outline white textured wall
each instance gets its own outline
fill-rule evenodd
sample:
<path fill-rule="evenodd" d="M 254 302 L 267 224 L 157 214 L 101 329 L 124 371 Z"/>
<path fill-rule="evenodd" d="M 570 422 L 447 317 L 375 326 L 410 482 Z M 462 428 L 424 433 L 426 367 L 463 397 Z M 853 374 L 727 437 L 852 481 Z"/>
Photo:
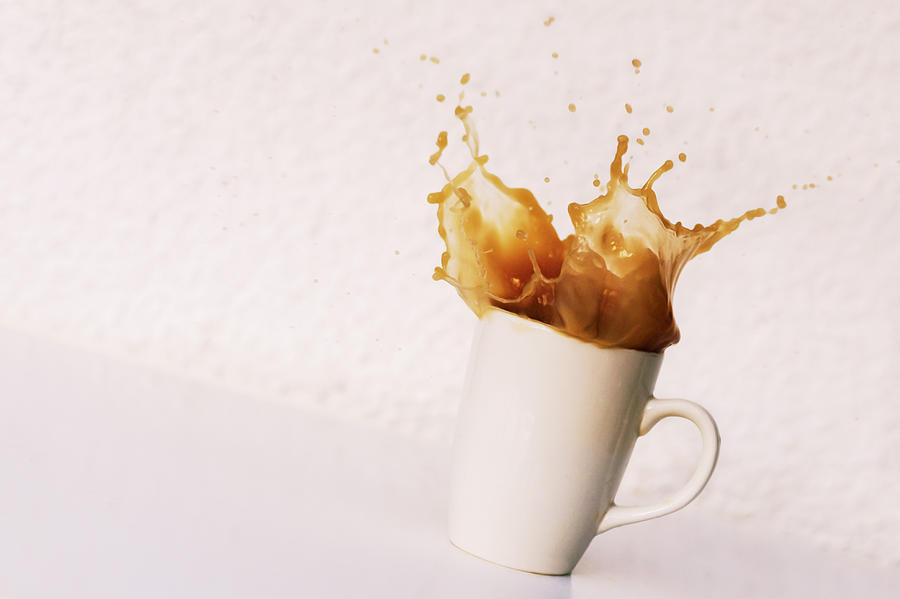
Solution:
<path fill-rule="evenodd" d="M 675 302 L 684 340 L 668 352 L 657 392 L 699 400 L 718 418 L 724 442 L 719 468 L 698 507 L 879 565 L 900 569 L 900 324 L 899 147 L 900 5 L 894 2 L 676 2 L 497 3 L 487 10 L 476 3 L 251 2 L 7 2 L 0 12 L 0 324 L 246 391 L 254 397 L 292 402 L 445 442 L 449 438 L 474 318 L 449 287 L 429 279 L 442 249 L 426 194 L 442 185 L 440 173 L 426 164 L 437 130 L 454 128 L 450 102 L 437 104 L 435 94 L 456 95 L 459 75 L 468 72 L 484 149 L 507 184 L 530 187 L 563 221 L 565 204 L 593 197 L 592 174 L 606 172 L 617 134 L 652 129 L 646 147 L 634 146 L 632 172 L 636 181 L 682 150 L 689 159 L 656 185 L 665 211 L 674 219 L 708 221 L 788 197 L 788 211 L 750 224 L 685 269 Z M 664 424 L 640 444 L 623 495 L 644 500 L 679 484 L 698 449 L 688 425 Z M 464 165 L 458 150 L 447 154 L 450 167 Z M 441 58 L 439 66 L 417 59 L 422 52 Z M 792 191 L 791 184 L 816 183 L 813 191 Z M 639 76 L 629 66 L 635 56 L 644 62 Z"/>

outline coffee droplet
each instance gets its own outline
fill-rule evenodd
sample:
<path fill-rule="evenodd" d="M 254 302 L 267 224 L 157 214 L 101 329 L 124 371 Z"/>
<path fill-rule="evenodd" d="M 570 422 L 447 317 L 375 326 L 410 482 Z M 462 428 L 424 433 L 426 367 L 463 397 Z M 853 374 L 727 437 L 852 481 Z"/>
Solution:
<path fill-rule="evenodd" d="M 442 102 L 445 100 L 445 96 L 442 94 L 437 94 L 436 99 L 438 102 Z"/>
<path fill-rule="evenodd" d="M 468 73 L 464 73 L 466 74 L 463 74 L 460 80 L 460 84 L 464 85 L 468 83 L 470 79 L 470 74 Z"/>
<path fill-rule="evenodd" d="M 372 52 L 375 54 L 378 54 L 380 52 L 379 48 L 373 48 Z"/>
<path fill-rule="evenodd" d="M 666 106 L 666 111 L 670 113 L 672 113 L 674 110 L 673 106 L 669 105 Z"/>
<path fill-rule="evenodd" d="M 544 26 L 545 26 L 549 27 L 554 21 L 556 19 L 552 16 L 551 15 L 548 19 L 543 22 Z"/>
<path fill-rule="evenodd" d="M 633 67 L 638 68 L 642 66 L 642 62 L 638 59 L 636 58 L 631 61 Z"/>
<path fill-rule="evenodd" d="M 429 163 L 432 165 L 436 164 L 439 161 L 442 154 L 447 145 L 448 141 L 448 136 L 447 131 L 440 131 L 436 141 L 437 151 L 429 157 Z"/>
<path fill-rule="evenodd" d="M 678 156 L 679 161 L 684 162 L 686 161 L 687 157 L 685 153 L 679 153 Z"/>
<path fill-rule="evenodd" d="M 575 104 L 571 103 L 568 105 L 568 109 L 570 112 L 574 112 L 576 111 L 576 107 Z"/>
<path fill-rule="evenodd" d="M 437 64 L 440 62 L 440 59 L 436 57 L 433 56 L 429 59 L 432 63 Z"/>
<path fill-rule="evenodd" d="M 545 177 L 544 180 L 545 184 L 546 183 L 550 182 L 550 178 L 549 177 Z"/>
<path fill-rule="evenodd" d="M 626 103 L 625 106 L 626 113 L 631 114 L 632 112 L 632 108 L 630 104 Z"/>
<path fill-rule="evenodd" d="M 782 195 L 778 195 L 776 199 L 776 204 L 779 209 L 783 209 L 786 207 L 786 203 L 784 198 Z"/>
<path fill-rule="evenodd" d="M 636 142 L 640 145 L 644 145 L 644 140 L 640 138 L 636 138 Z"/>
<path fill-rule="evenodd" d="M 555 59 L 559 57 L 557 56 L 559 56 L 557 52 L 554 52 L 550 55 Z"/>
<path fill-rule="evenodd" d="M 547 324 L 572 337 L 603 347 L 617 347 L 659 353 L 681 337 L 672 310 L 672 295 L 683 266 L 694 257 L 711 249 L 717 242 L 737 229 L 742 223 L 767 214 L 764 208 L 751 209 L 736 218 L 716 220 L 713 224 L 688 226 L 668 220 L 662 213 L 652 184 L 673 166 L 671 159 L 664 162 L 642 185 L 630 186 L 624 158 L 628 153 L 628 137 L 619 136 L 604 193 L 584 204 L 572 203 L 567 209 L 575 232 L 561 240 L 548 215 L 528 189 L 505 186 L 499 177 L 487 170 L 471 117 L 471 107 L 459 107 L 455 112 L 466 132 L 466 143 L 473 160 L 468 167 L 449 179 L 445 187 L 427 197 L 437 207 L 438 229 L 446 247 L 433 278 L 449 282 L 478 317 L 493 307 Z M 439 152 L 447 135 L 438 135 Z M 594 187 L 600 187 L 599 177 L 595 177 Z M 783 208 L 783 197 L 776 206 Z"/>
<path fill-rule="evenodd" d="M 650 133 L 650 129 L 645 127 L 645 128 L 642 129 L 642 133 L 644 136 L 648 136 Z"/>
<path fill-rule="evenodd" d="M 421 61 L 425 61 L 427 59 L 427 55 L 425 54 L 421 54 L 419 58 L 420 58 Z"/>

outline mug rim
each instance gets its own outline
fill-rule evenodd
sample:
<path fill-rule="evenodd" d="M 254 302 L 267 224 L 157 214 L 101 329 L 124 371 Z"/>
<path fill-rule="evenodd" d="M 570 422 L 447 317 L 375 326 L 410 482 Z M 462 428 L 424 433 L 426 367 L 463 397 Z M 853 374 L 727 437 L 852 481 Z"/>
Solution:
<path fill-rule="evenodd" d="M 602 346 L 574 336 L 561 329 L 548 324 L 517 313 L 511 312 L 500 307 L 489 305 L 479 317 L 479 321 L 484 321 L 485 317 L 491 314 L 500 314 L 502 318 L 508 318 L 516 320 L 517 322 L 534 330 L 549 333 L 557 334 L 582 346 L 590 347 L 600 351 L 628 352 L 648 356 L 654 356 L 662 358 L 665 350 L 658 352 L 653 352 L 641 350 L 611 346 Z"/>

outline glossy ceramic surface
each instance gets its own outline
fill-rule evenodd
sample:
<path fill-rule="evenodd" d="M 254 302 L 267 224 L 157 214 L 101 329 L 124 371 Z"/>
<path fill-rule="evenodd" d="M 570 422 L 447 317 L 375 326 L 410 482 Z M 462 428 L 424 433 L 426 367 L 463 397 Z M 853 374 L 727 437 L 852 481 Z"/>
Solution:
<path fill-rule="evenodd" d="M 454 443 L 449 526 L 450 540 L 459 548 L 490 561 L 521 570 L 549 574 L 569 574 L 596 534 L 622 525 L 668 514 L 685 506 L 702 490 L 715 466 L 719 443 L 715 422 L 701 406 L 682 400 L 658 400 L 651 397 L 663 355 L 632 350 L 600 348 L 564 335 L 546 325 L 493 309 L 478 322 Z M 704 443 L 696 473 L 679 493 L 653 506 L 616 507 L 614 498 L 636 440 L 667 415 L 688 418 L 698 426 Z"/>

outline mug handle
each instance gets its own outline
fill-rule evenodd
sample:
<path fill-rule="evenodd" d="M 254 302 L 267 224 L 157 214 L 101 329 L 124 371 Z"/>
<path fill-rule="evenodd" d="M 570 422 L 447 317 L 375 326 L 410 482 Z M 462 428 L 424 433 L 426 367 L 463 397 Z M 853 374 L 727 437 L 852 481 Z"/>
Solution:
<path fill-rule="evenodd" d="M 659 503 L 645 506 L 620 506 L 613 503 L 600 523 L 596 535 L 616 527 L 660 517 L 674 512 L 684 507 L 698 496 L 707 483 L 715 467 L 719 453 L 720 439 L 715 421 L 703 407 L 690 401 L 678 399 L 661 399 L 651 398 L 646 405 L 639 431 L 639 436 L 646 434 L 657 423 L 664 418 L 673 416 L 688 419 L 696 425 L 701 435 L 702 445 L 700 460 L 693 474 L 684 487 L 671 497 Z"/>

